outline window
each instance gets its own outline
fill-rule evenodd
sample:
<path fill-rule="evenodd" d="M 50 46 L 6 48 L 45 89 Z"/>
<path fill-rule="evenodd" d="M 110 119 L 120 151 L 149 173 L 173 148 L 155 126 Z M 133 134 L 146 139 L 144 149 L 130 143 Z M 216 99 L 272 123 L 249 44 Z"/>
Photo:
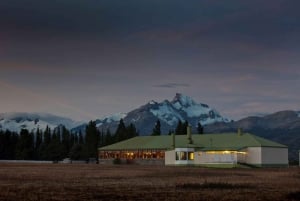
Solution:
<path fill-rule="evenodd" d="M 194 152 L 188 152 L 188 160 L 194 160 Z"/>
<path fill-rule="evenodd" d="M 177 152 L 176 153 L 176 160 L 187 160 L 187 152 L 179 151 Z"/>
<path fill-rule="evenodd" d="M 187 160 L 187 152 L 180 152 L 180 160 Z"/>

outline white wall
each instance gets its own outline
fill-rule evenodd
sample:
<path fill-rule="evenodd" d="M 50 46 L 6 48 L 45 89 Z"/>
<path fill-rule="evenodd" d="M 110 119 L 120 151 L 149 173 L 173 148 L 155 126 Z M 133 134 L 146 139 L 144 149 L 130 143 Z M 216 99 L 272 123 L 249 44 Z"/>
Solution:
<path fill-rule="evenodd" d="M 284 164 L 288 165 L 288 148 L 278 148 L 266 147 L 262 147 L 262 164 L 270 164 L 268 165 L 277 164 Z"/>
<path fill-rule="evenodd" d="M 244 150 L 248 153 L 245 156 L 245 161 L 240 161 L 239 159 L 239 162 L 244 162 L 248 164 L 259 165 L 263 165 L 261 166 L 268 165 L 288 165 L 288 148 L 270 147 L 248 147 L 248 148 Z"/>
<path fill-rule="evenodd" d="M 170 150 L 172 151 L 166 151 L 165 154 L 165 165 L 174 165 L 175 163 L 175 150 Z"/>
<path fill-rule="evenodd" d="M 204 152 L 199 152 L 195 153 L 195 164 L 229 164 L 227 163 L 231 164 L 236 163 L 237 159 L 237 154 L 233 153 L 227 154 L 217 153 L 213 154 Z"/>
<path fill-rule="evenodd" d="M 256 164 L 260 165 L 262 163 L 261 148 L 261 147 L 248 147 L 246 150 L 246 154 L 247 152 L 245 159 L 245 163 L 249 164 L 258 165 Z"/>

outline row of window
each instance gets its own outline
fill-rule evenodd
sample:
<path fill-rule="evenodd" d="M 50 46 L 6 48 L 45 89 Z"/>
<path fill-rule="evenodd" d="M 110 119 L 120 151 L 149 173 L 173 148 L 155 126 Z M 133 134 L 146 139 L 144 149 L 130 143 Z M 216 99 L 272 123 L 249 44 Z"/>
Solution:
<path fill-rule="evenodd" d="M 111 159 L 115 158 L 128 159 L 164 159 L 165 155 L 165 152 L 160 150 L 146 150 L 142 151 L 100 151 L 99 154 L 99 158 L 102 159 Z"/>

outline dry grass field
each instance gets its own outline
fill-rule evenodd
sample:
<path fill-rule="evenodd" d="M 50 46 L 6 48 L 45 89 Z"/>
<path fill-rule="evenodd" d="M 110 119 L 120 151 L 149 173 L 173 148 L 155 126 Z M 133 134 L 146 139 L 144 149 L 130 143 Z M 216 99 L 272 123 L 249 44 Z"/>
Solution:
<path fill-rule="evenodd" d="M 252 200 L 272 201 L 287 200 L 300 200 L 300 168 L 262 169 L 213 169 L 194 167 L 175 167 L 153 166 L 123 165 L 108 166 L 85 164 L 24 164 L 0 163 L 0 201 L 37 200 L 53 201 L 66 200 L 138 200 L 213 200 L 217 201 L 228 200 Z"/>

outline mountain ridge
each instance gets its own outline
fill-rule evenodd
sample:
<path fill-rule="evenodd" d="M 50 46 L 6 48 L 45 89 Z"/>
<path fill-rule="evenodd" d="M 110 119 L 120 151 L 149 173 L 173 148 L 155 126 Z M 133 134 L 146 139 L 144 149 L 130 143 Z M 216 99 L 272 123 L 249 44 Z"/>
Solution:
<path fill-rule="evenodd" d="M 205 125 L 217 122 L 227 122 L 232 121 L 220 115 L 220 113 L 206 104 L 200 103 L 195 102 L 191 97 L 178 93 L 176 93 L 175 97 L 170 101 L 166 100 L 159 102 L 152 100 L 145 104 L 127 113 L 121 113 L 124 115 L 113 119 L 111 117 L 107 117 L 102 120 L 96 120 L 99 129 L 105 131 L 110 128 L 111 133 L 115 131 L 121 118 L 123 119 L 125 124 L 134 123 L 141 136 L 142 135 L 150 135 L 155 124 L 157 120 L 160 120 L 162 133 L 167 134 L 170 130 L 174 130 L 179 120 L 183 122 L 188 121 L 192 126 L 192 127 L 196 128 L 199 122 L 203 125 Z M 82 125 L 77 128 L 74 128 L 73 131 L 80 130 L 84 129 L 84 125 Z"/>
<path fill-rule="evenodd" d="M 20 132 L 21 129 L 26 129 L 30 131 L 31 132 L 36 132 L 37 129 L 44 130 L 45 130 L 47 126 L 52 130 L 61 125 L 63 125 L 67 128 L 70 129 L 77 126 L 82 123 L 81 122 L 77 122 L 69 118 L 59 116 L 47 113 L 38 113 L 18 112 L 12 112 L 8 113 L 0 113 L 0 129 L 3 130 L 9 130 L 15 132 Z"/>

